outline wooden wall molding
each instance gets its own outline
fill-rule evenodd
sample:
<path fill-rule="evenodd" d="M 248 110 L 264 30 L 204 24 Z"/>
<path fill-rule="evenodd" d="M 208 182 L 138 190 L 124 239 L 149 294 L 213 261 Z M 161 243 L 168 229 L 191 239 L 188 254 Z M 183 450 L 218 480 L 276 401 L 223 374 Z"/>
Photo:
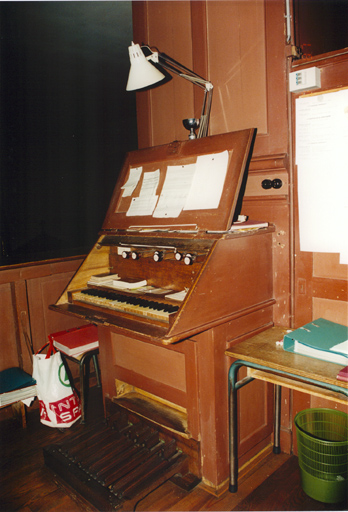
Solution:
<path fill-rule="evenodd" d="M 55 274 L 59 273 L 72 271 L 78 267 L 83 260 L 84 256 L 79 255 L 79 256 L 49 260 L 45 260 L 36 262 L 31 262 L 14 265 L 0 267 L 0 284 L 2 284 L 14 281 L 31 279 Z"/>
<path fill-rule="evenodd" d="M 287 171 L 289 167 L 289 161 L 287 153 L 283 153 L 279 154 L 274 154 L 254 156 L 252 158 L 249 167 L 249 171 L 256 172 L 261 172 L 267 170 L 285 170 Z"/>

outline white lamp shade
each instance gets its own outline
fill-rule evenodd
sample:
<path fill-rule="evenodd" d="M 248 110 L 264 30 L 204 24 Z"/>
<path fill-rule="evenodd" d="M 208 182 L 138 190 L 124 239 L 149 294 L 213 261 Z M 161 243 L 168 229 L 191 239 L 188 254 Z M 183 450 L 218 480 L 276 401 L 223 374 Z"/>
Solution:
<path fill-rule="evenodd" d="M 126 90 L 128 91 L 140 89 L 154 84 L 165 78 L 165 75 L 161 72 L 147 60 L 139 44 L 134 44 L 132 41 L 132 45 L 129 48 L 130 64 L 131 64 Z"/>

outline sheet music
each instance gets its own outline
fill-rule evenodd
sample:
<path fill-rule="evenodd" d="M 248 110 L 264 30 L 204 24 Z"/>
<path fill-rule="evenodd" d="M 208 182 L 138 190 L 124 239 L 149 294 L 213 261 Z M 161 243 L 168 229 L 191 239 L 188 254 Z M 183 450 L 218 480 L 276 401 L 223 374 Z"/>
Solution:
<path fill-rule="evenodd" d="M 197 160 L 195 173 L 189 193 L 183 210 L 217 209 L 219 205 L 223 189 L 228 166 L 229 154 L 227 150 L 220 153 L 198 156 Z"/>
<path fill-rule="evenodd" d="M 166 177 L 158 203 L 153 216 L 157 218 L 164 218 L 162 217 L 174 218 L 178 217 L 184 207 L 192 182 L 193 177 L 196 169 L 196 164 L 189 164 L 185 165 L 168 166 L 166 172 Z"/>
<path fill-rule="evenodd" d="M 131 203 L 126 215 L 129 216 L 143 216 L 152 215 L 156 205 L 158 198 L 156 194 L 157 189 L 159 181 L 160 172 L 158 168 L 156 171 L 149 172 L 145 172 L 143 176 L 143 181 L 139 197 L 132 198 Z"/>

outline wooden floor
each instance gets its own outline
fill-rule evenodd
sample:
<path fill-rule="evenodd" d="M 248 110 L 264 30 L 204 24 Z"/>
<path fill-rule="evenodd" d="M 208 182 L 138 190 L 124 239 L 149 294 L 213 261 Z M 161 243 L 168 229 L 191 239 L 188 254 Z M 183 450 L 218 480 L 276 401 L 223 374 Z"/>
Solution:
<path fill-rule="evenodd" d="M 23 429 L 12 420 L 3 421 L 0 425 L 1 447 L 1 468 L 0 511 L 5 512 L 15 511 L 32 512 L 39 512 L 59 511 L 63 512 L 94 511 L 96 510 L 68 490 L 43 463 L 43 447 L 53 443 L 59 443 L 65 440 L 73 430 L 84 426 L 76 424 L 64 433 L 43 425 L 39 422 L 39 413 L 37 408 L 28 414 L 27 428 Z M 308 497 L 301 488 L 297 457 L 282 454 L 278 455 L 270 455 L 240 478 L 238 493 L 234 494 L 227 492 L 217 498 L 208 493 L 201 484 L 190 492 L 184 491 L 170 481 L 162 485 L 136 504 L 136 511 L 186 511 L 269 510 L 297 511 L 304 510 L 347 510 L 346 504 L 333 505 L 323 504 Z M 96 387 L 91 389 L 91 399 L 87 418 L 89 422 L 100 420 L 102 413 L 100 390 Z"/>

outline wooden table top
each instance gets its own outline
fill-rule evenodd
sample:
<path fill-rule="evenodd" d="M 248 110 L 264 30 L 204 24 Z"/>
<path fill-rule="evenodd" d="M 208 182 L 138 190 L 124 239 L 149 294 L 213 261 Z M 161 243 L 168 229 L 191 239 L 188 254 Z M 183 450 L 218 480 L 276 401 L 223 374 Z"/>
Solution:
<path fill-rule="evenodd" d="M 288 372 L 297 376 L 316 380 L 347 389 L 348 383 L 337 379 L 337 374 L 344 366 L 285 351 L 282 345 L 277 344 L 289 330 L 283 327 L 272 327 L 248 339 L 236 344 L 226 351 L 226 354 L 232 358 L 254 363 L 285 372 Z"/>

